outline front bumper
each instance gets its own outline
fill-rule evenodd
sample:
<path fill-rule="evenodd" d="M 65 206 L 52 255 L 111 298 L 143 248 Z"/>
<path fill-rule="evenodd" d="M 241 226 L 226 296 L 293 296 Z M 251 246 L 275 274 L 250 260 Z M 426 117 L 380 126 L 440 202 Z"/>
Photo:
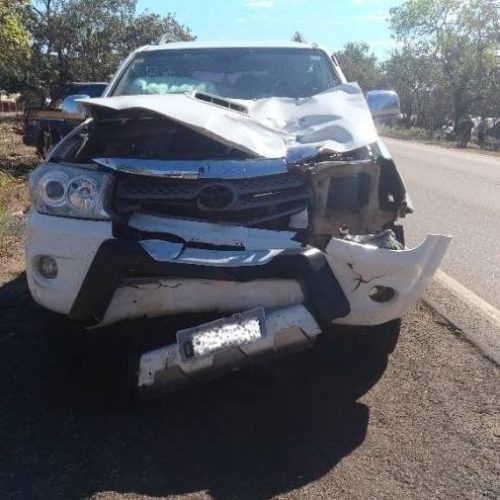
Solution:
<path fill-rule="evenodd" d="M 293 233 L 259 230 L 161 218 L 150 218 L 135 221 L 135 226 L 148 234 L 175 234 L 184 244 L 150 239 L 136 241 L 113 238 L 111 222 L 78 220 L 43 215 L 32 211 L 29 219 L 26 251 L 28 283 L 34 299 L 46 308 L 98 326 L 135 318 L 175 315 L 183 313 L 212 312 L 224 315 L 261 306 L 268 310 L 304 304 L 322 328 L 327 324 L 370 325 L 382 324 L 402 316 L 415 305 L 438 267 L 450 241 L 449 236 L 429 235 L 423 243 L 414 249 L 398 251 L 381 249 L 333 238 L 324 252 L 310 247 L 303 247 L 292 239 Z M 43 278 L 38 271 L 37 265 L 42 255 L 54 256 L 60 272 L 53 280 Z M 375 286 L 391 287 L 396 293 L 388 302 L 379 303 L 372 300 L 369 295 Z M 205 248 L 209 243 L 218 249 Z"/>
<path fill-rule="evenodd" d="M 171 219 L 149 218 L 134 221 L 143 234 L 170 237 L 170 241 L 148 238 L 138 240 L 114 238 L 110 222 L 77 220 L 31 213 L 29 221 L 26 253 L 28 283 L 34 299 L 44 307 L 69 316 L 89 327 L 99 327 L 129 319 L 163 317 L 207 313 L 220 317 L 259 307 L 265 310 L 266 336 L 247 345 L 238 345 L 203 358 L 187 360 L 182 357 L 179 345 L 169 333 L 159 349 L 149 349 L 140 356 L 136 371 L 139 390 L 144 398 L 166 391 L 294 349 L 308 348 L 320 332 L 329 331 L 334 324 L 359 325 L 378 325 L 399 318 L 415 305 L 439 265 L 449 243 L 449 237 L 431 235 L 419 246 L 411 250 L 394 251 L 332 238 L 325 252 L 301 245 L 292 239 L 293 233 L 237 228 Z M 51 256 L 56 260 L 59 271 L 55 279 L 43 278 L 37 268 L 41 256 Z M 372 300 L 371 293 L 376 285 L 394 289 L 394 295 L 384 303 Z M 217 248 L 207 248 L 208 243 Z"/>
<path fill-rule="evenodd" d="M 126 312 L 128 317 L 150 307 L 148 288 L 140 284 L 145 278 L 147 285 L 173 291 L 171 302 L 175 303 L 174 307 L 165 307 L 160 315 L 171 314 L 219 311 L 229 312 L 240 309 L 249 309 L 249 300 L 263 300 L 257 289 L 252 298 L 243 296 L 241 305 L 236 298 L 224 297 L 225 301 L 214 305 L 206 295 L 211 291 L 199 282 L 208 283 L 209 288 L 224 287 L 225 282 L 245 284 L 257 283 L 265 290 L 268 279 L 273 285 L 270 292 L 275 292 L 281 282 L 284 286 L 286 298 L 283 302 L 300 299 L 312 313 L 319 324 L 326 328 L 336 319 L 347 315 L 350 311 L 350 306 L 324 254 L 316 248 L 282 249 L 263 253 L 240 251 L 234 252 L 205 250 L 183 251 L 180 244 L 154 240 L 138 241 L 111 239 L 101 244 L 92 262 L 69 314 L 73 318 L 89 325 L 115 321 Z M 182 300 L 175 290 L 190 286 L 193 282 L 198 289 L 191 287 L 192 296 L 188 297 L 181 291 Z M 121 284 L 124 289 L 133 289 L 133 293 L 114 294 Z M 298 284 L 294 299 L 290 292 L 294 288 L 292 283 Z M 228 254 L 233 258 L 228 265 L 222 265 L 221 258 L 227 263 Z M 163 276 L 171 276 L 176 281 L 159 279 Z M 271 308 L 268 302 L 253 305 Z M 281 306 L 279 300 L 271 306 Z M 143 298 L 129 300 L 131 296 Z M 133 276 L 140 277 L 138 282 Z"/>

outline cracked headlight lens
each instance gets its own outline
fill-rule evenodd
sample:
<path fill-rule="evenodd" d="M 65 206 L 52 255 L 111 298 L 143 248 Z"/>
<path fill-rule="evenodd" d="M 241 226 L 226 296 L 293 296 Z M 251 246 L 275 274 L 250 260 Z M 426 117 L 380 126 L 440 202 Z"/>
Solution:
<path fill-rule="evenodd" d="M 38 212 L 46 214 L 89 219 L 110 219 L 109 206 L 114 175 L 85 169 L 53 164 L 46 164 L 37 168 L 30 177 L 30 184 L 32 200 L 35 208 Z"/>
<path fill-rule="evenodd" d="M 97 184 L 94 180 L 87 177 L 81 177 L 71 181 L 67 189 L 67 197 L 70 204 L 73 208 L 84 213 L 92 210 L 94 204 L 98 197 L 98 188 Z"/>

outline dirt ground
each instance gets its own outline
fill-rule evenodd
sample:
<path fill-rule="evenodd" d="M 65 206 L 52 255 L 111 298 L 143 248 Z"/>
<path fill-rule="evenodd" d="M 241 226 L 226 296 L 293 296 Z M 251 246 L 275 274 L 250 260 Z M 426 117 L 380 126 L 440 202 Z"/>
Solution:
<path fill-rule="evenodd" d="M 23 261 L 18 257 L 22 252 L 22 238 L 25 215 L 29 207 L 27 180 L 28 173 L 38 164 L 39 160 L 35 153 L 35 149 L 24 145 L 22 141 L 22 136 L 14 132 L 14 128 L 19 125 L 19 119 L 15 114 L 0 113 L 0 258 L 0 275 L 18 271 Z M 12 270 L 13 260 L 17 260 L 18 265 Z M 9 269 L 5 266 L 9 261 Z"/>

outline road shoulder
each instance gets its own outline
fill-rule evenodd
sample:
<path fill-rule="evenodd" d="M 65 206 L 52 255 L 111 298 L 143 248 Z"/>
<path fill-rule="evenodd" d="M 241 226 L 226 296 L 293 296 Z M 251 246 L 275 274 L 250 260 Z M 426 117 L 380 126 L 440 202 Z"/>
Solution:
<path fill-rule="evenodd" d="M 495 159 L 500 160 L 500 151 L 484 150 L 473 148 L 458 148 L 451 143 L 439 142 L 434 142 L 427 140 L 422 140 L 400 137 L 389 135 L 379 134 L 383 140 L 396 141 L 413 145 L 420 146 L 427 148 L 432 148 L 439 149 L 443 151 L 453 152 L 461 154 L 477 156 L 477 157 L 489 159 Z"/>
<path fill-rule="evenodd" d="M 483 354 L 500 366 L 500 312 L 449 276 L 439 270 L 433 281 L 428 288 L 424 300 L 430 307 L 462 332 L 465 338 L 477 346 Z"/>

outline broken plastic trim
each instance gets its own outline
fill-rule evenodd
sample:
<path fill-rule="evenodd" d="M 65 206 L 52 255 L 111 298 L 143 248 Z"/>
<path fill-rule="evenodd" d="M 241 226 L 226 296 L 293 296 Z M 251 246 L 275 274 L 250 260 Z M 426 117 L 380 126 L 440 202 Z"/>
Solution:
<path fill-rule="evenodd" d="M 286 161 L 280 158 L 276 159 L 217 160 L 178 161 L 133 159 L 124 158 L 94 158 L 94 162 L 101 166 L 111 170 L 123 173 L 157 177 L 164 177 L 187 179 L 232 179 L 251 178 L 286 173 L 288 170 Z"/>

